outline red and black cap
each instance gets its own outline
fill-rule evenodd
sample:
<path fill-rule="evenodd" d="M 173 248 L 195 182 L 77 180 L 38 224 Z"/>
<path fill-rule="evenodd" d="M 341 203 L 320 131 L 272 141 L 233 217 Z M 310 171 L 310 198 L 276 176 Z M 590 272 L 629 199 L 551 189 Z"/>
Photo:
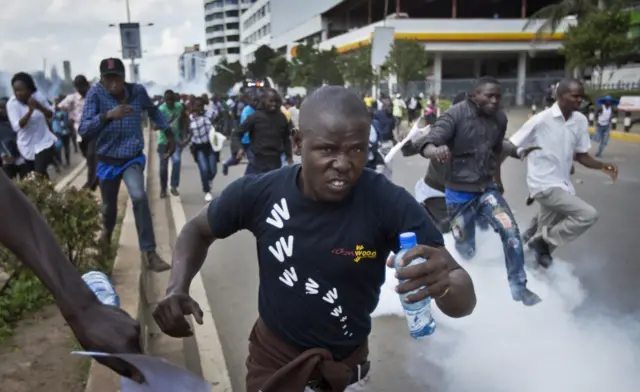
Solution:
<path fill-rule="evenodd" d="M 125 68 L 124 64 L 121 59 L 113 58 L 108 58 L 101 61 L 100 66 L 100 75 L 112 75 L 125 76 Z"/>

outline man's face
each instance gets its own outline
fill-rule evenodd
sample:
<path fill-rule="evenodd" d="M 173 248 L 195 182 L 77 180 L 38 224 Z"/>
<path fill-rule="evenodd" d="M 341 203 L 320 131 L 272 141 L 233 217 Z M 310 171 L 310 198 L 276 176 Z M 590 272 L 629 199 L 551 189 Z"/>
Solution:
<path fill-rule="evenodd" d="M 83 96 L 85 96 L 89 89 L 89 83 L 88 83 L 80 82 L 82 83 L 78 83 L 74 84 L 74 87 L 79 94 Z"/>
<path fill-rule="evenodd" d="M 278 100 L 275 94 L 271 92 L 270 92 L 266 94 L 265 93 L 263 104 L 266 111 L 270 112 L 274 112 L 277 110 L 278 106 Z"/>
<path fill-rule="evenodd" d="M 175 98 L 176 98 L 174 94 L 165 94 L 164 98 L 165 104 L 166 104 L 168 108 L 173 109 L 175 105 L 176 101 Z"/>
<path fill-rule="evenodd" d="M 120 75 L 102 75 L 101 80 L 103 85 L 111 95 L 118 96 L 123 94 L 124 90 L 125 80 L 124 76 Z"/>
<path fill-rule="evenodd" d="M 562 94 L 558 94 L 557 101 L 560 108 L 566 111 L 576 111 L 580 109 L 584 94 L 584 89 L 582 85 L 578 83 L 572 83 L 566 92 Z"/>
<path fill-rule="evenodd" d="M 488 115 L 492 115 L 496 113 L 500 107 L 501 95 L 501 90 L 499 85 L 495 84 L 488 83 L 479 87 L 475 92 L 473 96 L 474 101 L 482 112 Z"/>
<path fill-rule="evenodd" d="M 203 114 L 204 112 L 204 101 L 201 99 L 199 98 L 195 100 L 193 104 L 193 111 L 198 114 Z"/>
<path fill-rule="evenodd" d="M 314 123 L 314 129 L 294 133 L 294 144 L 300 147 L 302 166 L 302 174 L 304 179 L 305 191 L 316 199 L 322 201 L 335 202 L 344 199 L 349 193 L 359 178 L 367 162 L 370 123 L 368 118 L 338 118 L 327 115 L 316 115 L 317 119 Z"/>

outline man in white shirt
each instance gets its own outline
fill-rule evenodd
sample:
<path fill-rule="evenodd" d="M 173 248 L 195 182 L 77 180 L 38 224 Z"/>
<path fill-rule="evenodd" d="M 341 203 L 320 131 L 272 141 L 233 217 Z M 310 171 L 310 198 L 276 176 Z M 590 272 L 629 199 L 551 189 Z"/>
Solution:
<path fill-rule="evenodd" d="M 612 115 L 612 96 L 607 96 L 602 106 L 598 112 L 597 121 L 596 134 L 594 140 L 598 142 L 599 146 L 595 157 L 601 157 L 605 147 L 607 146 L 609 138 L 610 127 Z"/>
<path fill-rule="evenodd" d="M 541 150 L 532 152 L 527 161 L 527 183 L 531 197 L 540 205 L 537 231 L 529 243 L 529 247 L 536 253 L 536 261 L 546 269 L 552 262 L 551 254 L 558 246 L 572 241 L 585 232 L 598 220 L 598 214 L 595 208 L 576 196 L 570 177 L 571 169 L 574 160 L 586 167 L 603 171 L 615 181 L 619 169 L 613 164 L 600 162 L 589 155 L 590 146 L 589 125 L 586 117 L 578 111 L 584 95 L 584 88 L 581 82 L 575 79 L 563 79 L 557 86 L 557 101 L 552 106 L 530 118 L 510 140 L 514 145 L 521 148 L 531 145 L 540 146 Z"/>

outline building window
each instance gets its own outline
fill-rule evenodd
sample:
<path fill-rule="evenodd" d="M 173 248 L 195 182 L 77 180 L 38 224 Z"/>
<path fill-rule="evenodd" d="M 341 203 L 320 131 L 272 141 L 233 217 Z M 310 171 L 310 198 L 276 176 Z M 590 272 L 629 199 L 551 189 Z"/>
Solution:
<path fill-rule="evenodd" d="M 227 11 L 225 14 L 226 17 L 238 17 L 238 11 L 234 10 L 232 11 Z"/>
<path fill-rule="evenodd" d="M 239 23 L 227 23 L 226 25 L 226 29 L 239 29 Z"/>
<path fill-rule="evenodd" d="M 239 42 L 240 40 L 240 36 L 238 35 L 229 35 L 231 36 L 227 36 L 226 41 L 229 42 Z"/>
<path fill-rule="evenodd" d="M 226 5 L 238 5 L 238 0 L 226 0 Z"/>
<path fill-rule="evenodd" d="M 237 47 L 227 48 L 227 54 L 239 54 L 240 52 L 240 48 Z"/>

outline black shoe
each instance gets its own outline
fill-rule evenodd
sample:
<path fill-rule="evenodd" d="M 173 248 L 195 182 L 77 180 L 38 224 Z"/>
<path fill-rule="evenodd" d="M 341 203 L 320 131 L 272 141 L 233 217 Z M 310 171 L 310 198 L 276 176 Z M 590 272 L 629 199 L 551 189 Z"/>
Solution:
<path fill-rule="evenodd" d="M 160 198 L 166 198 L 167 196 L 167 192 L 166 190 L 162 190 L 160 193 Z"/>
<path fill-rule="evenodd" d="M 529 247 L 533 250 L 535 254 L 536 262 L 541 266 L 545 268 L 549 268 L 553 262 L 553 258 L 551 257 L 550 250 L 548 245 L 543 238 L 539 238 L 529 242 Z"/>
<path fill-rule="evenodd" d="M 173 188 L 173 186 L 170 190 L 170 192 L 173 196 L 177 196 L 176 197 L 180 195 L 180 194 L 177 188 Z"/>
<path fill-rule="evenodd" d="M 228 174 L 228 167 L 225 163 L 224 165 L 223 163 L 222 168 L 223 175 L 227 176 Z"/>
<path fill-rule="evenodd" d="M 158 255 L 156 251 L 151 251 L 143 253 L 143 259 L 147 265 L 148 269 L 154 272 L 160 272 L 165 271 L 171 269 L 171 266 L 166 262 Z"/>

